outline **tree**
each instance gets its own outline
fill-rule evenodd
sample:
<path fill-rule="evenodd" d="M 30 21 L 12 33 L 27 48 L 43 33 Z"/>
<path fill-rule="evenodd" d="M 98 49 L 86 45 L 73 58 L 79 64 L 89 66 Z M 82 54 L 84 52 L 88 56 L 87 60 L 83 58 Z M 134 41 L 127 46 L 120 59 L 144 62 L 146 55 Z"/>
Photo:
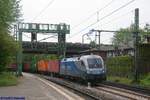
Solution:
<path fill-rule="evenodd" d="M 10 34 L 11 24 L 19 20 L 19 16 L 21 15 L 20 13 L 20 9 L 19 2 L 21 1 L 15 0 L 0 0 L 0 72 L 4 70 L 5 68 L 6 70 L 6 66 L 11 62 L 13 57 L 16 53 L 19 48 L 19 46 L 12 36 Z"/>
<path fill-rule="evenodd" d="M 144 26 L 144 31 L 148 33 L 146 34 L 150 34 L 150 24 L 146 23 L 145 28 Z"/>
<path fill-rule="evenodd" d="M 97 47 L 96 46 L 96 45 L 95 41 L 91 41 L 90 43 L 90 47 L 93 48 Z"/>
<path fill-rule="evenodd" d="M 13 60 L 13 56 L 16 55 L 17 50 L 19 49 L 19 45 L 14 41 L 13 37 L 6 33 L 1 33 L 0 36 L 0 41 L 4 41 L 2 42 L 0 42 L 0 71 L 1 71 L 5 70 L 7 65 Z"/>
<path fill-rule="evenodd" d="M 122 28 L 117 32 L 115 33 L 112 39 L 112 42 L 115 47 L 122 46 L 129 47 L 133 47 L 134 36 L 133 35 L 134 29 L 134 25 L 129 26 L 131 27 L 126 28 Z M 144 35 L 148 33 L 148 32 L 146 32 L 144 31 L 148 30 L 147 28 L 141 29 L 140 27 L 139 31 L 139 35 L 141 39 L 140 43 L 141 42 L 145 41 L 144 40 Z M 149 34 L 150 32 L 149 30 L 149 32 Z"/>
<path fill-rule="evenodd" d="M 123 29 L 123 28 L 118 31 L 120 32 L 117 32 L 114 34 L 113 41 L 112 41 L 115 47 L 116 46 L 126 46 L 131 47 L 132 46 L 133 38 L 131 33 L 132 31 L 133 30 L 129 28 Z"/>
<path fill-rule="evenodd" d="M 8 31 L 10 29 L 10 25 L 14 22 L 18 21 L 20 16 L 21 16 L 19 2 L 20 4 L 20 0 L 0 0 L 0 30 L 3 30 Z"/>

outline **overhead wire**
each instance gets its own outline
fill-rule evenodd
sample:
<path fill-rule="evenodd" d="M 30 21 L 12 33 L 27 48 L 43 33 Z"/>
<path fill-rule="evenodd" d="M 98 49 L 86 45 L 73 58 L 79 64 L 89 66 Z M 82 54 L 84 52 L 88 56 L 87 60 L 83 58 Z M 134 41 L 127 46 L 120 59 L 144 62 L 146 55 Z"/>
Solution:
<path fill-rule="evenodd" d="M 108 17 L 115 13 L 116 12 L 122 9 L 135 1 L 136 0 L 132 0 L 130 1 L 118 8 L 108 14 L 101 18 L 97 21 L 91 24 L 78 32 L 71 37 L 67 39 L 70 39 L 74 37 L 74 35 L 76 35 L 87 29 L 92 26 L 96 24 L 102 20 L 103 20 Z"/>
<path fill-rule="evenodd" d="M 108 25 L 110 22 L 115 21 L 123 17 L 125 17 L 129 14 L 133 12 L 135 10 L 132 10 L 119 16 L 111 20 L 110 20 L 103 24 L 104 25 Z M 108 39 L 106 39 L 100 42 L 108 41 L 111 41 L 110 38 Z M 93 28 L 95 28 L 99 27 L 97 26 L 95 27 Z M 113 33 L 114 33 L 114 32 L 113 31 Z"/>
<path fill-rule="evenodd" d="M 100 19 L 101 20 L 106 19 L 104 18 L 108 17 L 121 9 L 127 6 L 136 0 L 131 0 L 131 1 L 120 7 L 108 14 Z M 98 22 L 99 22 L 99 21 L 98 20 Z"/>
<path fill-rule="evenodd" d="M 76 28 L 81 25 L 81 24 L 85 22 L 91 18 L 96 14 L 100 12 L 107 7 L 112 4 L 115 0 L 111 0 L 110 2 L 106 4 L 106 5 L 95 12 L 88 17 L 84 20 L 78 24 L 74 26 L 73 26 L 72 30 Z"/>
<path fill-rule="evenodd" d="M 39 42 L 43 40 L 44 40 L 55 37 L 56 36 L 58 35 L 53 35 L 39 40 L 38 39 Z M 31 37 L 25 34 L 22 35 L 26 37 L 30 39 L 31 39 Z"/>
<path fill-rule="evenodd" d="M 23 34 L 24 36 L 31 39 L 31 37 L 27 36 L 29 35 Z"/>
<path fill-rule="evenodd" d="M 92 14 L 84 20 L 82 21 L 78 24 L 72 27 L 74 28 L 71 29 L 74 29 L 81 25 L 81 24 L 85 22 L 91 18 L 96 14 L 98 13 L 96 12 L 100 12 L 107 7 L 112 4 L 115 0 L 111 0 L 110 2 L 103 7 L 98 10 Z"/>
<path fill-rule="evenodd" d="M 51 0 L 39 13 L 30 21 L 32 21 L 36 20 L 41 14 L 45 12 L 45 11 L 54 1 L 55 0 Z M 40 40 L 37 41 L 39 41 L 45 40 L 51 37 L 46 37 L 48 38 L 44 38 Z"/>
<path fill-rule="evenodd" d="M 36 20 L 48 7 L 55 1 L 53 0 L 52 0 L 39 12 L 32 20 L 32 21 Z"/>
<path fill-rule="evenodd" d="M 51 36 L 38 40 L 39 42 L 43 40 L 45 40 L 56 36 L 58 35 L 55 35 Z"/>
<path fill-rule="evenodd" d="M 111 23 L 109 22 L 113 22 L 121 18 L 125 17 L 129 14 L 133 12 L 133 10 L 130 11 L 121 15 L 117 17 L 112 19 L 113 20 L 110 20 L 103 24 L 101 25 L 107 25 Z M 93 28 L 95 28 L 99 27 L 97 26 L 95 27 Z"/>
<path fill-rule="evenodd" d="M 76 35 L 80 33 L 90 27 L 96 24 L 98 22 L 95 22 L 91 24 L 85 28 L 73 34 L 72 37 L 67 38 L 70 39 L 74 37 Z"/>

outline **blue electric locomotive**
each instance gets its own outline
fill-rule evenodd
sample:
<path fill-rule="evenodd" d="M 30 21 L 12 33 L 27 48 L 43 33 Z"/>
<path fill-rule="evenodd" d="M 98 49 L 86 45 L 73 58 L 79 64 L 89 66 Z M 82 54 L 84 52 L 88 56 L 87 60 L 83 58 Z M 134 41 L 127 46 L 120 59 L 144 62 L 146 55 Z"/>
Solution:
<path fill-rule="evenodd" d="M 100 56 L 96 55 L 85 55 L 80 57 L 66 58 L 62 59 L 60 63 L 60 70 L 59 74 L 65 76 L 77 78 L 84 79 L 82 80 L 94 81 L 92 80 L 97 81 L 106 80 L 106 68 L 105 68 L 103 59 Z"/>

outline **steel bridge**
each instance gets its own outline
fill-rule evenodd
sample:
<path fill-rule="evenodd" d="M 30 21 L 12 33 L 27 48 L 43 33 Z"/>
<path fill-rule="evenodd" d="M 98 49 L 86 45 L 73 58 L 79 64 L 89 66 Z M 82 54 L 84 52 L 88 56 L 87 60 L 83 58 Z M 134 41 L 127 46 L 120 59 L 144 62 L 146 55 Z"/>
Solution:
<path fill-rule="evenodd" d="M 38 53 L 53 54 L 57 54 L 58 48 L 58 43 L 50 42 L 29 42 L 29 41 L 27 42 L 23 41 L 22 43 L 23 53 Z M 73 43 L 66 43 L 66 54 L 67 56 L 71 55 L 75 55 L 80 53 L 82 51 L 86 51 L 84 50 L 90 49 L 90 45 L 89 44 Z"/>

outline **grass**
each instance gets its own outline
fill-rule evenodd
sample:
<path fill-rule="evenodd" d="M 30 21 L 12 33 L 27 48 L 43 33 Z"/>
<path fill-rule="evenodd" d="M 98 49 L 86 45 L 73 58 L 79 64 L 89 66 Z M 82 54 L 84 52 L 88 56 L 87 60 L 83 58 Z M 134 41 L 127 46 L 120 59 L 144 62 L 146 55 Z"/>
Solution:
<path fill-rule="evenodd" d="M 114 76 L 109 76 L 107 77 L 108 81 L 116 82 L 129 85 L 138 85 L 144 87 L 150 88 L 150 74 L 142 76 L 139 82 L 140 83 L 133 83 L 133 79 L 129 78 L 122 77 Z"/>
<path fill-rule="evenodd" d="M 150 73 L 142 77 L 142 79 L 140 81 L 140 85 L 143 86 L 150 88 Z"/>
<path fill-rule="evenodd" d="M 109 76 L 108 75 L 107 80 L 115 82 L 127 84 L 131 84 L 132 80 L 128 78 L 124 78 L 115 76 Z"/>
<path fill-rule="evenodd" d="M 4 72 L 0 74 L 0 84 L 1 88 L 3 86 L 10 86 L 17 85 L 18 81 L 16 76 L 12 73 L 6 72 Z"/>

